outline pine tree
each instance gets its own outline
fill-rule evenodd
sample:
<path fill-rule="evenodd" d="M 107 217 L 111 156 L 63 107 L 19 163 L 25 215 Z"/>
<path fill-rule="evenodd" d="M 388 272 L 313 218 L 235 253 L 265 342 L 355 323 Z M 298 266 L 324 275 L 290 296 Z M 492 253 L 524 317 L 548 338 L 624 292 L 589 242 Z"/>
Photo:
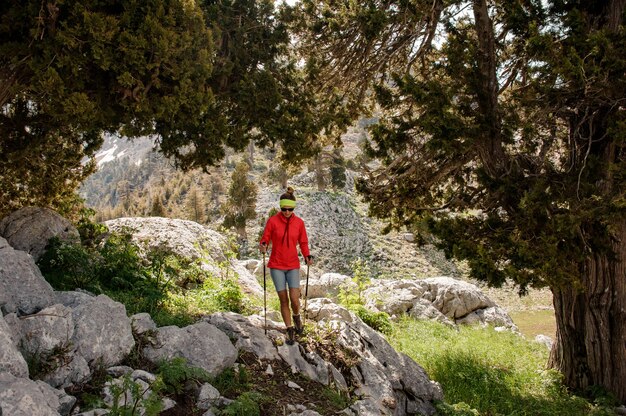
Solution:
<path fill-rule="evenodd" d="M 231 177 L 232 181 L 228 193 L 229 198 L 224 207 L 224 216 L 223 226 L 227 228 L 234 228 L 237 232 L 242 240 L 247 240 L 246 221 L 256 218 L 256 201 L 258 189 L 255 183 L 248 179 L 249 167 L 245 161 L 241 161 L 236 166 Z"/>
<path fill-rule="evenodd" d="M 439 1 L 387 2 L 317 1 L 303 0 L 301 7 L 304 45 L 319 71 L 321 88 L 340 89 L 348 101 L 365 107 L 373 94 L 384 114 L 371 130 L 373 142 L 368 150 L 383 163 L 358 183 L 358 189 L 371 201 L 370 213 L 389 221 L 390 226 L 418 229 L 425 223 L 448 255 L 467 260 L 473 277 L 498 287 L 508 280 L 517 283 L 522 294 L 532 287 L 549 287 L 554 297 L 557 333 L 549 364 L 563 373 L 566 385 L 582 392 L 594 385 L 604 387 L 622 401 L 626 401 L 626 284 L 626 205 L 624 201 L 626 162 L 626 118 L 622 102 L 626 94 L 625 1 L 554 1 L 544 8 L 544 1 L 482 0 L 447 2 Z"/>

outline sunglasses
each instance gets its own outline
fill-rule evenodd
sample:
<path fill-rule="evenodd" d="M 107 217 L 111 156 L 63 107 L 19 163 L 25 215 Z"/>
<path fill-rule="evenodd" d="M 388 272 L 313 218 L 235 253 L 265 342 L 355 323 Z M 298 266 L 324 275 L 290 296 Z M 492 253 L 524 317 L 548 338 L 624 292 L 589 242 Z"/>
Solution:
<path fill-rule="evenodd" d="M 282 209 L 281 207 L 281 211 L 285 212 L 286 211 L 290 211 L 290 212 L 294 210 L 294 208 L 287 208 L 283 207 Z"/>

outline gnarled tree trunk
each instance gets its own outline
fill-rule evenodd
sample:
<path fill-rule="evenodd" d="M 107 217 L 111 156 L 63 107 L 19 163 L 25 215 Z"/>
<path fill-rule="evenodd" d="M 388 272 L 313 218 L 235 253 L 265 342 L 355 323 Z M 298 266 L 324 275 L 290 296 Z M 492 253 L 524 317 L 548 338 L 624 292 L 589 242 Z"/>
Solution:
<path fill-rule="evenodd" d="M 622 402 L 626 402 L 626 220 L 615 225 L 616 239 L 613 245 L 614 258 L 604 254 L 590 256 L 584 264 L 581 281 L 583 286 L 579 291 L 573 287 L 553 289 L 557 328 L 556 341 L 552 349 L 549 365 L 563 373 L 565 384 L 571 388 L 582 390 L 595 385 L 603 386 L 610 391 Z"/>

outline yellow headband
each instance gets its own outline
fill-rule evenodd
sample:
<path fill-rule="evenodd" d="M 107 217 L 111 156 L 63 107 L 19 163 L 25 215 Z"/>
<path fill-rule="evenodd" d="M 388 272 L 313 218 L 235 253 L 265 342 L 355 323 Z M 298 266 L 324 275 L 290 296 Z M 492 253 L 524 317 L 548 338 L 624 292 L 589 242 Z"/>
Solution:
<path fill-rule="evenodd" d="M 290 208 L 295 208 L 296 206 L 296 201 L 289 199 L 281 199 L 279 203 L 280 207 L 281 208 L 285 207 Z"/>

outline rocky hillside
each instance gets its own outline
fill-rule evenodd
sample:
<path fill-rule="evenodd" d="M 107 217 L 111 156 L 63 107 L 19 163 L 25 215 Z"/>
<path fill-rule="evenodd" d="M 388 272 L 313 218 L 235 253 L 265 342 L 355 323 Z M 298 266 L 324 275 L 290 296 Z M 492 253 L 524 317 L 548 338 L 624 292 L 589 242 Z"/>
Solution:
<path fill-rule="evenodd" d="M 352 284 L 348 276 L 330 273 L 312 277 L 307 319 L 315 324 L 308 327 L 306 335 L 290 346 L 284 343 L 284 325 L 258 314 L 217 313 L 205 316 L 191 325 L 156 327 L 149 314 L 141 313 L 128 317 L 124 306 L 105 295 L 96 296 L 82 291 L 55 291 L 44 279 L 34 260 L 42 256 L 41 243 L 54 236 L 74 242 L 77 234 L 70 223 L 47 209 L 26 208 L 0 220 L 0 403 L 1 414 L 16 416 L 49 415 L 101 415 L 123 407 L 136 409 L 138 414 L 152 414 L 158 409 L 167 415 L 216 415 L 256 399 L 266 415 L 312 416 L 340 412 L 350 415 L 434 415 L 436 401 L 444 399 L 440 386 L 430 380 L 419 364 L 394 350 L 380 333 L 369 327 L 356 315 L 332 301 L 341 284 Z M 373 312 L 384 311 L 393 316 L 406 313 L 419 319 L 435 319 L 451 325 L 489 322 L 515 331 L 508 316 L 474 286 L 445 277 L 418 281 L 381 280 L 369 288 L 367 307 Z M 124 218 L 107 223 L 111 229 L 121 228 L 130 233 L 141 251 L 157 248 L 195 259 L 208 268 L 226 261 L 247 295 L 259 299 L 259 262 L 230 259 L 224 249 L 225 237 L 208 228 L 189 221 L 158 218 Z M 239 378 L 246 372 L 246 393 L 218 383 L 224 377 Z M 84 411 L 86 392 L 97 399 L 98 408 Z M 171 369 L 176 368 L 186 376 L 172 381 Z M 319 398 L 338 393 L 336 402 Z"/>
<path fill-rule="evenodd" d="M 462 273 L 454 263 L 446 260 L 442 254 L 431 246 L 416 247 L 410 234 L 395 232 L 385 235 L 380 234 L 384 224 L 367 216 L 367 204 L 354 192 L 354 182 L 359 173 L 351 168 L 357 166 L 356 160 L 362 157 L 359 145 L 366 137 L 363 128 L 355 128 L 344 135 L 343 156 L 347 162 L 345 186 L 341 189 L 318 191 L 315 172 L 305 168 L 293 174 L 288 183 L 295 188 L 299 202 L 297 212 L 306 222 L 312 251 L 316 258 L 316 272 L 333 271 L 351 274 L 351 263 L 358 258 L 367 261 L 375 276 L 400 278 L 442 275 L 461 277 Z M 217 229 L 221 223 L 220 207 L 225 201 L 233 163 L 239 156 L 230 155 L 221 168 L 217 168 L 209 175 L 198 171 L 183 173 L 175 170 L 169 162 L 151 150 L 152 142 L 147 138 L 128 142 L 120 138 L 108 137 L 97 158 L 99 170 L 86 181 L 80 192 L 88 204 L 97 210 L 99 219 L 105 220 L 125 216 L 137 217 L 155 215 L 193 220 Z M 254 243 L 270 210 L 276 207 L 278 196 L 284 191 L 267 177 L 272 165 L 271 152 L 256 151 L 250 177 L 259 188 L 256 210 L 257 220 L 248 222 L 249 250 L 243 249 L 243 255 L 249 257 L 259 256 Z M 204 208 L 201 218 L 185 209 L 192 192 L 199 197 Z M 152 210 L 155 199 L 163 200 L 164 211 L 156 215 Z"/>

